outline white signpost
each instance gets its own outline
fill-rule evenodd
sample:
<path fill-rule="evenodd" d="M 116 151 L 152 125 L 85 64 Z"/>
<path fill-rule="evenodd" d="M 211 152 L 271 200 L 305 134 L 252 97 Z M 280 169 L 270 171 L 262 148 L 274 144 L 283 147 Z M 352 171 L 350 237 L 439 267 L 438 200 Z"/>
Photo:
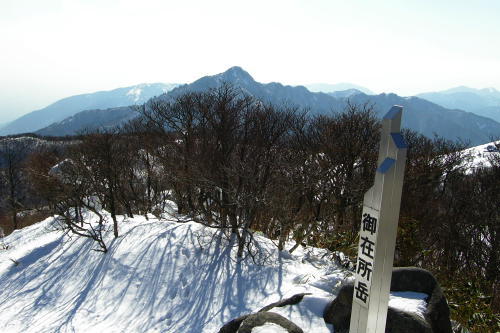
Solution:
<path fill-rule="evenodd" d="M 366 192 L 364 198 L 358 252 L 350 327 L 350 333 L 384 333 L 385 329 L 392 273 L 395 246 L 407 149 L 406 145 L 400 131 L 402 112 L 402 106 L 393 106 L 383 119 L 377 168 L 374 185 Z"/>

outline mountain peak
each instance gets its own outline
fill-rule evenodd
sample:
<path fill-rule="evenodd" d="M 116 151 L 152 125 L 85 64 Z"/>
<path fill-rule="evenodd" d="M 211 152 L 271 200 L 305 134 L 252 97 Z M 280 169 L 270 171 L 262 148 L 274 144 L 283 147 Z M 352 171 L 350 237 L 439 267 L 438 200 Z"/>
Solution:
<path fill-rule="evenodd" d="M 218 75 L 222 78 L 227 81 L 238 82 L 236 81 L 250 82 L 254 81 L 253 77 L 247 72 L 245 70 L 238 66 L 233 66 L 224 72 Z"/>

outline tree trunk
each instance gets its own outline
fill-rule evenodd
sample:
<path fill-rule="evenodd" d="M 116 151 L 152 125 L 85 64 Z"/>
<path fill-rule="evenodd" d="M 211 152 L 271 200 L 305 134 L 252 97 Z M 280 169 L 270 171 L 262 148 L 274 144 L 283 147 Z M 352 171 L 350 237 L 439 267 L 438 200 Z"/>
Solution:
<path fill-rule="evenodd" d="M 17 210 L 18 209 L 13 208 L 12 214 L 12 218 L 14 230 L 18 229 L 17 211 Z"/>
<path fill-rule="evenodd" d="M 238 258 L 242 258 L 243 256 L 244 249 L 246 242 L 246 232 L 247 231 L 243 230 L 241 235 L 238 235 L 238 247 L 237 256 Z"/>
<path fill-rule="evenodd" d="M 10 183 L 10 198 L 9 198 L 11 209 L 13 226 L 14 230 L 18 229 L 17 210 L 17 204 L 15 198 L 15 191 L 13 182 L 14 182 L 11 178 Z"/>
<path fill-rule="evenodd" d="M 118 226 L 116 216 L 115 200 L 113 191 L 110 187 L 109 196 L 110 194 L 110 212 L 112 217 L 113 223 L 113 227 L 114 237 L 117 238 L 118 238 Z"/>

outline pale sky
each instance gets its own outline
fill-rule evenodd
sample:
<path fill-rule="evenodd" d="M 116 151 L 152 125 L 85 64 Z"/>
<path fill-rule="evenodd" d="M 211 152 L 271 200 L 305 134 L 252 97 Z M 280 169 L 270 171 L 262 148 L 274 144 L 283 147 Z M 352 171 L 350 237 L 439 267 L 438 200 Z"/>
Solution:
<path fill-rule="evenodd" d="M 275 81 L 290 85 L 348 82 L 364 86 L 375 92 L 394 92 L 401 95 L 412 95 L 422 92 L 442 90 L 461 85 L 477 88 L 492 87 L 500 90 L 500 0 L 494 0 L 290 0 L 253 0 L 249 1 L 227 0 L 180 0 L 0 0 L 0 124 L 68 96 L 150 82 L 189 83 L 202 76 L 219 73 L 232 66 L 241 66 L 260 82 Z"/>

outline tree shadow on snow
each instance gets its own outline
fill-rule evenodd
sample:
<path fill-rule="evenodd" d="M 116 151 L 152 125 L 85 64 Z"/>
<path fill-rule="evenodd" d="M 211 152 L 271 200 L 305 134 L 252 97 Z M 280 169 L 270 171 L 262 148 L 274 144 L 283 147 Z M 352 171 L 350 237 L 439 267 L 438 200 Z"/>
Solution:
<path fill-rule="evenodd" d="M 16 305 L 13 300 L 23 300 L 18 312 L 23 328 L 45 327 L 52 331 L 78 331 L 80 324 L 90 322 L 101 327 L 117 328 L 122 327 L 131 331 L 144 332 L 155 330 L 166 332 L 205 332 L 211 321 L 225 322 L 233 318 L 259 309 L 254 307 L 271 295 L 282 297 L 282 264 L 280 260 L 272 265 L 255 265 L 250 258 L 241 261 L 235 260 L 231 241 L 219 236 L 214 237 L 209 246 L 200 245 L 200 237 L 194 224 L 171 224 L 159 222 L 150 224 L 159 231 L 146 233 L 148 225 L 138 225 L 110 243 L 108 253 L 102 254 L 91 250 L 96 246 L 91 240 L 79 239 L 70 245 L 63 242 L 63 236 L 54 241 L 36 249 L 18 260 L 23 264 L 0 277 L 0 311 Z"/>

